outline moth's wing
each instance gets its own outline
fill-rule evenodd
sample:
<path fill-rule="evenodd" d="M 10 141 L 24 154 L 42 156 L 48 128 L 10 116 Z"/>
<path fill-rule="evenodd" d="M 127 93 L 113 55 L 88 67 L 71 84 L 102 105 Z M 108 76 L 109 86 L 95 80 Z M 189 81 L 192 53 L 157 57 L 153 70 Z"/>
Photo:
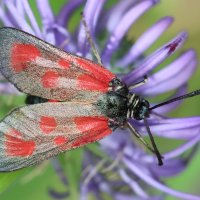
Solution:
<path fill-rule="evenodd" d="M 90 104 L 63 102 L 59 102 L 55 103 L 47 103 L 24 106 L 15 109 L 0 122 L 0 172 L 9 172 L 24 168 L 59 154 L 99 140 L 113 132 L 117 128 L 110 128 L 108 124 L 109 119 L 105 116 L 92 105 Z"/>
<path fill-rule="evenodd" d="M 0 28 L 0 71 L 6 78 L 18 88 L 18 90 L 27 94 L 53 100 L 64 101 L 68 101 L 73 99 L 73 101 L 88 101 L 94 99 L 101 93 L 101 94 L 110 90 L 109 83 L 116 76 L 108 70 L 101 66 L 89 60 L 64 51 L 52 45 L 47 43 L 36 37 L 20 30 L 12 28 Z"/>

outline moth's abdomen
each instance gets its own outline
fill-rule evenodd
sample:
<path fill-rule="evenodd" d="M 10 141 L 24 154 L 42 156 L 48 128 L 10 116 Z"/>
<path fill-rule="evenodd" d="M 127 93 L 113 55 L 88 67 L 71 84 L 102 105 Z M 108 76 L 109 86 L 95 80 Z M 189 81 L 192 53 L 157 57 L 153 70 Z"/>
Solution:
<path fill-rule="evenodd" d="M 55 101 L 47 99 L 44 98 L 31 95 L 28 95 L 25 101 L 26 104 L 36 104 L 40 103 L 53 102 L 58 102 L 56 101 Z"/>

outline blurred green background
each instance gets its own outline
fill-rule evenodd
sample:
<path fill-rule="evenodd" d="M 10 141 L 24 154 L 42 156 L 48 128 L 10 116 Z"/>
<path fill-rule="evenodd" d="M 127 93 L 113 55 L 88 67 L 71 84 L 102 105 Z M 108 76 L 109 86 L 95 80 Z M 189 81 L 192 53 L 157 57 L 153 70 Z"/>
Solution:
<path fill-rule="evenodd" d="M 134 41 L 148 28 L 158 20 L 163 17 L 169 15 L 173 16 L 175 20 L 173 24 L 145 53 L 147 55 L 168 41 L 180 31 L 185 29 L 189 34 L 189 38 L 182 48 L 175 54 L 162 63 L 159 68 L 165 66 L 177 57 L 183 51 L 189 48 L 194 48 L 197 53 L 197 57 L 200 57 L 200 25 L 199 21 L 200 17 L 200 11 L 199 13 L 200 4 L 200 0 L 162 0 L 161 3 L 156 6 L 143 15 L 131 28 L 128 33 L 128 39 Z M 0 174 L 0 192 L 4 191 L 0 197 L 1 200 L 28 200 L 34 200 L 36 199 L 47 200 L 51 199 L 47 191 L 52 188 L 61 192 L 65 192 L 66 188 L 60 182 L 50 163 L 52 161 L 46 161 L 36 167 L 30 167 L 26 169 L 11 173 L 5 174 Z M 168 186 L 181 191 L 200 195 L 199 182 L 200 150 L 198 152 L 186 170 L 177 176 L 165 180 Z M 69 199 L 73 200 L 78 199 L 77 187 L 78 187 L 80 173 L 82 154 L 83 148 L 78 149 L 59 156 L 60 159 L 70 183 L 70 191 L 72 195 Z M 185 117 L 189 116 L 200 115 L 200 110 L 199 106 L 200 98 L 198 95 L 197 97 L 186 100 L 181 106 L 167 116 L 176 117 Z M 12 108 L 24 104 L 25 96 L 18 97 L 8 96 L 0 96 L 0 118 L 4 117 Z M 156 142 L 158 147 L 162 152 L 170 150 L 185 142 L 183 141 L 158 138 L 156 136 Z M 198 68 L 191 80 L 189 82 L 189 91 L 200 89 L 200 68 Z M 55 14 L 56 15 L 66 0 L 49 0 Z M 69 29 L 74 31 L 74 24 L 79 25 L 80 17 L 81 8 L 72 18 Z M 30 5 L 37 19 L 39 24 L 41 24 L 39 14 L 34 0 L 29 0 Z M 168 196 L 166 200 L 173 200 L 178 198 Z M 115 0 L 111 2 L 116 2 Z"/>

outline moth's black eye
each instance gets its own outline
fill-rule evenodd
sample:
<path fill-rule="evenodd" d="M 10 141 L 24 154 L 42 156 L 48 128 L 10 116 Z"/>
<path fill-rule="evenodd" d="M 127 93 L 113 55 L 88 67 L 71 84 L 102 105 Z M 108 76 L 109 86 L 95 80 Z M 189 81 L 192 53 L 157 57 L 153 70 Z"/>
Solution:
<path fill-rule="evenodd" d="M 118 86 L 122 86 L 123 84 L 121 81 L 117 80 L 117 84 Z"/>
<path fill-rule="evenodd" d="M 134 118 L 137 120 L 141 120 L 145 117 L 149 117 L 149 112 L 150 114 L 149 107 L 149 102 L 143 99 L 139 105 L 136 109 L 134 113 Z"/>

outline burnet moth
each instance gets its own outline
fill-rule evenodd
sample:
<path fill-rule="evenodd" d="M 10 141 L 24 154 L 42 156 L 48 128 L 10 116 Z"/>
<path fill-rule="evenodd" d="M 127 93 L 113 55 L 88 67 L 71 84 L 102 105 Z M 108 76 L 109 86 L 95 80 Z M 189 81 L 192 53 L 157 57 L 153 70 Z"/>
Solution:
<path fill-rule="evenodd" d="M 16 87 L 20 91 L 28 95 L 26 102 L 28 105 L 16 108 L 0 121 L 0 172 L 9 172 L 21 169 L 37 163 L 56 155 L 85 145 L 99 140 L 110 134 L 118 128 L 124 129 L 128 127 L 136 137 L 138 137 L 147 148 L 157 156 L 159 162 L 158 165 L 162 165 L 162 157 L 157 149 L 150 131 L 146 118 L 149 117 L 151 110 L 174 101 L 198 95 L 200 90 L 173 99 L 158 105 L 149 109 L 148 101 L 129 91 L 148 82 L 146 76 L 142 81 L 128 88 L 126 85 L 111 72 L 104 67 L 92 41 L 89 34 L 84 18 L 82 18 L 84 23 L 88 39 L 91 45 L 98 62 L 98 64 L 92 61 L 64 51 L 30 34 L 20 30 L 12 28 L 0 28 L 0 70 L 4 77 Z M 129 117 L 138 120 L 144 120 L 153 146 L 153 149 L 142 139 L 140 134 L 134 129 L 128 121 Z"/>

